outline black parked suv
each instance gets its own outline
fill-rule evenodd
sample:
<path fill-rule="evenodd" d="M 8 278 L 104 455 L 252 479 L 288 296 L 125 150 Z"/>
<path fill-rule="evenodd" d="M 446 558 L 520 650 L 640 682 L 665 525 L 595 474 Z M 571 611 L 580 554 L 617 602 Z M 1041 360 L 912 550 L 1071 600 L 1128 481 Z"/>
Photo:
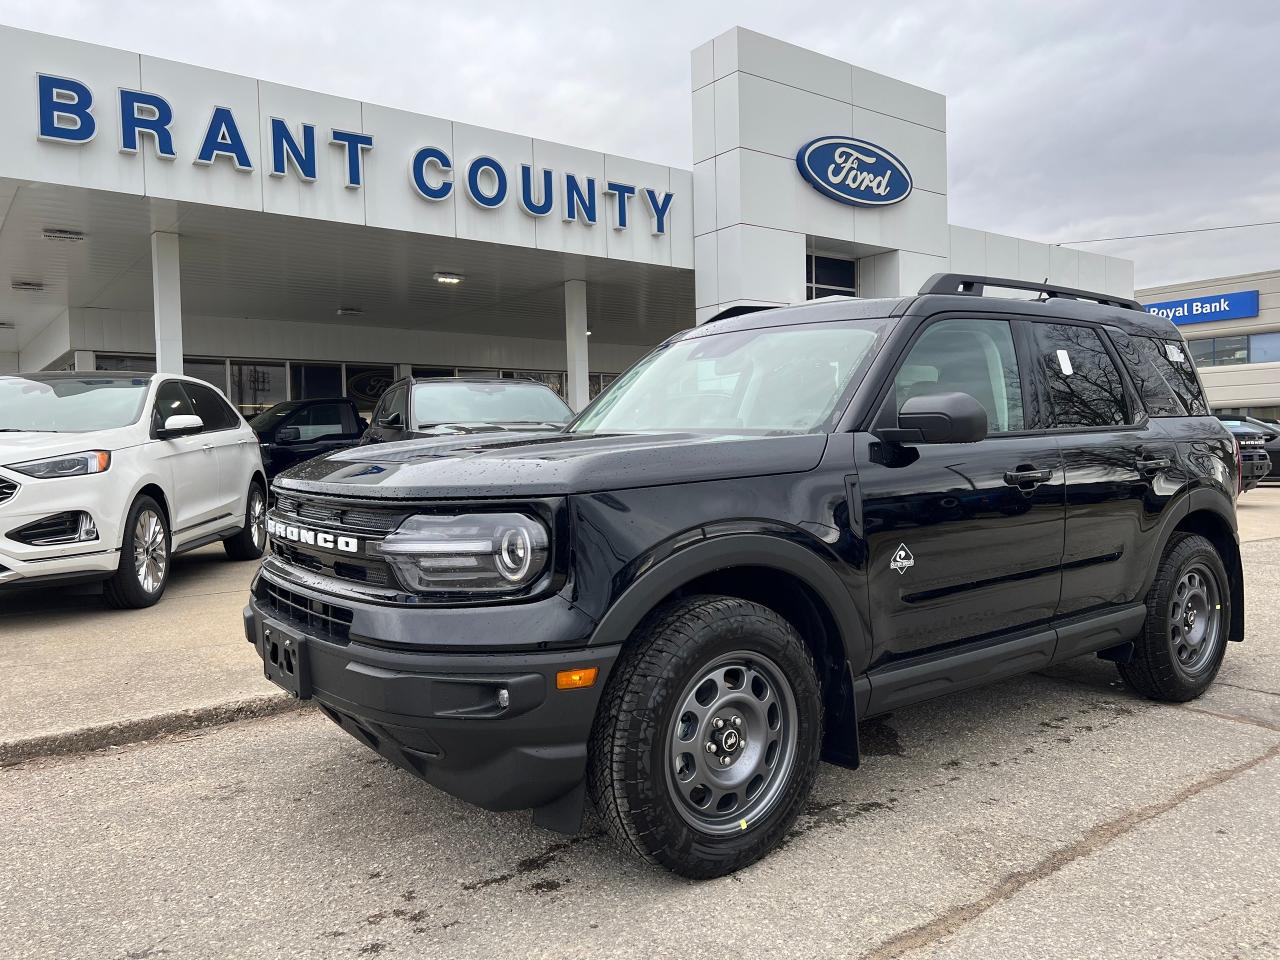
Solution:
<path fill-rule="evenodd" d="M 258 435 L 262 459 L 269 479 L 286 469 L 316 456 L 358 444 L 369 425 L 360 415 L 355 400 L 337 397 L 289 401 L 278 403 L 254 416 L 248 423 Z"/>
<path fill-rule="evenodd" d="M 806 800 L 820 759 L 852 767 L 859 763 L 858 720 L 1092 652 L 1112 661 L 1140 695 L 1180 702 L 1199 696 L 1216 676 L 1228 641 L 1243 639 L 1243 586 L 1235 520 L 1237 465 L 1232 437 L 1210 413 L 1178 328 L 1127 300 L 1060 288 L 939 274 L 915 297 L 874 300 L 835 299 L 717 319 L 671 338 L 629 370 L 562 432 L 446 438 L 339 451 L 278 477 L 269 553 L 253 586 L 244 626 L 270 677 L 394 763 L 457 796 L 491 809 L 534 808 L 535 823 L 575 831 L 588 797 L 621 847 L 691 878 L 719 876 L 753 862 L 783 839 Z M 1037 291 L 1036 301 L 984 296 L 984 285 Z"/>
<path fill-rule="evenodd" d="M 421 378 L 409 377 L 393 383 L 383 395 L 373 413 L 373 422 L 362 440 L 363 444 L 497 431 L 532 432 L 558 429 L 573 419 L 573 411 L 558 394 L 545 384 L 531 380 L 502 378 Z"/>

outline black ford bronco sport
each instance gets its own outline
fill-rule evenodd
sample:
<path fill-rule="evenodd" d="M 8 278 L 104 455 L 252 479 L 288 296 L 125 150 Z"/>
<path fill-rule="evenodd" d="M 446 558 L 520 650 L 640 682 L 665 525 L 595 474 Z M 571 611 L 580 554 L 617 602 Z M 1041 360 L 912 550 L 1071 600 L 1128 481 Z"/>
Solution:
<path fill-rule="evenodd" d="M 807 798 L 819 760 L 858 765 L 858 719 L 1093 652 L 1113 662 L 1140 695 L 1181 702 L 1203 693 L 1219 669 L 1227 641 L 1243 639 L 1243 585 L 1235 521 L 1238 461 L 1231 434 L 1211 415 L 1178 329 L 1129 301 L 1066 288 L 939 274 L 916 297 L 876 300 L 836 299 L 721 318 L 673 337 L 631 368 L 562 432 L 417 440 L 335 452 L 278 477 L 269 525 L 272 548 L 253 585 L 244 626 L 271 680 L 319 708 L 346 731 L 396 764 L 452 794 L 491 809 L 533 808 L 536 823 L 568 832 L 579 828 L 588 797 L 620 846 L 689 877 L 719 876 L 755 861 L 783 838 Z M 987 286 L 1034 291 L 1036 300 L 984 296 Z"/>

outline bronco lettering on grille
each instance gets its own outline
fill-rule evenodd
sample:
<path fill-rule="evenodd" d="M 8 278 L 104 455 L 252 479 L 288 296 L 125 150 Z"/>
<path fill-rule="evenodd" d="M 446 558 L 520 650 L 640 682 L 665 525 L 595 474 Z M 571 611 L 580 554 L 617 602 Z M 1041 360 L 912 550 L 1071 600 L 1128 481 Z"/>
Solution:
<path fill-rule="evenodd" d="M 359 540 L 354 537 L 338 535 L 323 531 L 318 531 L 285 523 L 268 517 L 267 524 L 268 533 L 282 540 L 319 547 L 319 548 L 355 554 L 360 552 Z"/>

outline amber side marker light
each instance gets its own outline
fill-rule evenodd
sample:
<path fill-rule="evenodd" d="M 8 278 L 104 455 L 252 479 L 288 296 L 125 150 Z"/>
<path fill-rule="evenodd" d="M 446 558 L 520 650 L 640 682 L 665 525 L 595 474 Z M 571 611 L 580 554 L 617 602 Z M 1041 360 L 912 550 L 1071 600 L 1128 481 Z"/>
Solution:
<path fill-rule="evenodd" d="M 556 674 L 556 687 L 561 690 L 591 687 L 596 681 L 598 674 L 598 668 L 594 667 L 561 671 Z"/>

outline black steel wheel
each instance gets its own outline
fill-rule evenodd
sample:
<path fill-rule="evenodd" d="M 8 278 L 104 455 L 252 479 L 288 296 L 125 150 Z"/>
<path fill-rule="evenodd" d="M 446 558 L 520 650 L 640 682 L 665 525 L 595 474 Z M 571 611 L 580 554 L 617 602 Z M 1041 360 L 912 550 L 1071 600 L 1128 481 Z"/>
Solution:
<path fill-rule="evenodd" d="M 822 698 L 810 651 L 792 625 L 769 608 L 733 597 L 697 596 L 676 601 L 655 610 L 637 630 L 609 680 L 592 733 L 588 762 L 588 791 L 608 831 L 623 848 L 686 877 L 701 879 L 724 875 L 752 863 L 773 848 L 789 830 L 811 790 L 819 756 L 822 731 Z"/>
<path fill-rule="evenodd" d="M 1231 597 L 1226 569 L 1213 544 L 1202 536 L 1182 533 L 1170 539 L 1147 599 L 1147 618 L 1143 633 L 1135 641 L 1132 661 L 1118 665 L 1124 680 L 1142 695 L 1154 700 L 1185 702 L 1201 695 L 1212 683 L 1224 657 L 1231 614 Z"/>

